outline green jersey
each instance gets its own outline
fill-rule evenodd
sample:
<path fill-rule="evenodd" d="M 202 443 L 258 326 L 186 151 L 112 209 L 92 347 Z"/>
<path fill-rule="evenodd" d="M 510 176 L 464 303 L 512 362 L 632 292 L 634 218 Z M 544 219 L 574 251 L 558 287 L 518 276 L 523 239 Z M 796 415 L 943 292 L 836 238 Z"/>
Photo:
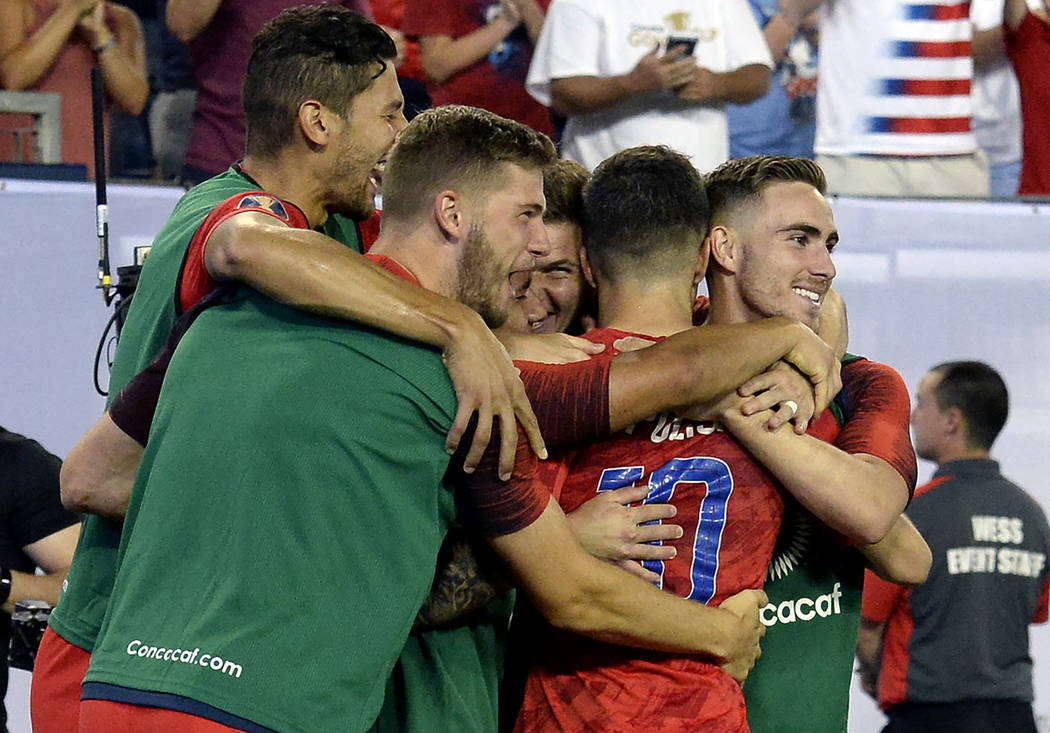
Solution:
<path fill-rule="evenodd" d="M 203 312 L 178 346 L 166 376 L 120 545 L 116 585 L 85 683 L 85 695 L 169 707 L 151 693 L 177 695 L 190 703 L 189 712 L 212 718 L 203 707 L 282 731 L 366 731 L 378 716 L 388 678 L 432 581 L 438 552 L 455 512 L 452 493 L 444 483 L 449 461 L 443 443 L 456 413 L 456 398 L 438 350 L 295 311 L 245 289 L 230 303 Z"/>
<path fill-rule="evenodd" d="M 505 653 L 505 642 L 514 596 L 512 592 L 465 619 L 459 619 L 451 626 L 411 634 L 390 677 L 382 710 L 372 733 L 423 733 L 449 731 L 460 733 L 494 733 L 498 726 L 498 697 Z"/>
<path fill-rule="evenodd" d="M 748 720 L 752 733 L 846 733 L 849 693 L 860 617 L 864 567 L 862 555 L 853 548 L 844 548 L 824 526 L 796 505 L 787 513 L 765 588 L 770 603 L 761 610 L 761 619 L 768 629 L 762 640 L 762 655 L 743 686 Z"/>
<path fill-rule="evenodd" d="M 765 587 L 770 602 L 760 613 L 768 631 L 762 640 L 762 654 L 743 687 L 749 722 L 753 733 L 845 733 L 848 715 L 849 695 L 861 609 L 864 561 L 858 550 L 849 546 L 793 503 L 786 513 Z M 907 389 L 899 375 L 886 365 L 847 355 L 842 368 L 843 388 L 831 407 L 842 427 L 833 444 L 847 453 L 879 457 L 899 472 L 909 486 L 914 488 L 916 465 L 909 434 L 909 402 Z"/>
<path fill-rule="evenodd" d="M 176 319 L 177 285 L 186 255 L 195 234 L 209 214 L 231 196 L 248 191 L 259 190 L 259 186 L 235 166 L 224 173 L 196 186 L 180 199 L 168 221 L 156 237 L 141 274 L 127 319 L 123 327 L 110 381 L 110 400 L 150 361 L 167 337 Z M 74 558 L 59 605 L 51 615 L 50 625 L 64 639 L 85 650 L 92 650 L 104 617 L 115 572 L 116 556 L 122 525 L 92 514 L 85 519 Z M 324 233 L 359 251 L 361 247 L 356 227 L 351 221 L 335 216 L 326 221 Z"/>

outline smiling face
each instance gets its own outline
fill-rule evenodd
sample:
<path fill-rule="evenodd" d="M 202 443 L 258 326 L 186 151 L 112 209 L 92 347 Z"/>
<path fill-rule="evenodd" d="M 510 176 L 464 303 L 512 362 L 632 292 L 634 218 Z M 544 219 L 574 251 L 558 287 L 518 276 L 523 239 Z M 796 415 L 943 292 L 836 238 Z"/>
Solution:
<path fill-rule="evenodd" d="M 561 333 L 567 330 L 577 313 L 584 287 L 584 283 L 579 254 L 582 236 L 578 225 L 567 222 L 545 224 L 551 245 L 549 253 L 536 259 L 531 281 L 525 296 L 517 301 L 506 323 L 507 328 L 519 333 Z"/>
<path fill-rule="evenodd" d="M 461 252 L 457 276 L 456 299 L 477 311 L 491 328 L 501 326 L 528 289 L 537 258 L 549 256 L 550 244 L 542 219 L 544 204 L 542 172 L 507 163 L 486 188 L 492 191 L 477 202 L 477 212 Z"/>
<path fill-rule="evenodd" d="M 368 219 L 375 212 L 375 198 L 381 184 L 383 170 L 388 152 L 407 123 L 403 114 L 403 99 L 392 63 L 388 63 L 385 69 L 369 88 L 355 97 L 349 113 L 335 121 L 333 159 L 328 178 L 334 200 L 328 208 L 358 221 Z"/>
<path fill-rule="evenodd" d="M 764 189 L 758 202 L 744 208 L 739 216 L 742 222 L 735 226 L 739 257 L 737 268 L 738 293 L 752 319 L 781 316 L 798 320 L 815 329 L 819 323 L 822 303 L 836 273 L 830 254 L 839 240 L 831 210 L 822 195 L 807 182 L 773 183 Z"/>

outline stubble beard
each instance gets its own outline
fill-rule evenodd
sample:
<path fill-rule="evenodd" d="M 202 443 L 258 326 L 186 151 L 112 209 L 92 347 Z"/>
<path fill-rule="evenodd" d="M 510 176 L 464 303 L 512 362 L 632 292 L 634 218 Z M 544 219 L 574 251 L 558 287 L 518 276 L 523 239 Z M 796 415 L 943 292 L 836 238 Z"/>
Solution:
<path fill-rule="evenodd" d="M 800 308 L 783 305 L 781 300 L 775 295 L 777 287 L 774 283 L 763 283 L 745 277 L 742 282 L 740 296 L 748 310 L 752 313 L 761 318 L 781 317 L 800 322 L 815 332 L 819 329 L 820 316 L 811 317 L 809 314 L 799 315 Z M 789 288 L 788 294 L 785 298 L 798 298 Z"/>
<path fill-rule="evenodd" d="M 342 198 L 329 208 L 330 213 L 342 215 L 356 222 L 363 222 L 371 218 L 376 213 L 375 197 L 369 194 L 370 188 L 368 178 L 371 174 L 371 168 L 361 174 L 360 169 L 364 164 L 360 162 L 355 150 L 352 147 L 343 151 L 335 162 L 334 169 L 330 174 L 332 180 L 346 182 Z"/>
<path fill-rule="evenodd" d="M 501 299 L 499 289 L 506 286 L 505 280 L 498 271 L 497 259 L 490 243 L 479 225 L 471 224 L 459 264 L 456 292 L 456 299 L 476 311 L 490 328 L 497 328 L 503 325 L 508 316 L 506 306 Z"/>

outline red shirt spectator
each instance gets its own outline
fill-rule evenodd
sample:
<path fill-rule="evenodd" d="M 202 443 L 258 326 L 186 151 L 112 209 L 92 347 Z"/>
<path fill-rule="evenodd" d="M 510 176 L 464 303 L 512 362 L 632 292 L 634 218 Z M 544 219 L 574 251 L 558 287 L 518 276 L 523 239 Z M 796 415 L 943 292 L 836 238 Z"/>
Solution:
<path fill-rule="evenodd" d="M 1050 115 L 1046 114 L 1050 107 L 1050 7 L 1045 14 L 1029 11 L 1024 0 L 1009 0 L 1005 19 L 1007 52 L 1016 72 L 1020 88 L 1023 129 L 1023 151 L 1021 179 L 1018 193 L 1022 195 L 1050 195 Z"/>
<path fill-rule="evenodd" d="M 62 132 L 62 161 L 85 164 L 90 178 L 94 178 L 94 144 L 90 133 L 91 103 L 90 69 L 97 64 L 102 72 L 109 99 L 130 114 L 138 114 L 145 104 L 149 89 L 146 76 L 145 48 L 140 24 L 134 13 L 121 5 L 92 0 L 59 3 L 52 0 L 6 0 L 0 3 L 0 88 L 16 91 L 58 92 L 61 97 Z M 19 155 L 11 144 L 12 136 L 4 135 L 2 157 L 8 160 L 18 159 Z M 3 122 L 3 129 L 28 127 L 32 122 L 26 117 L 16 116 Z"/>
<path fill-rule="evenodd" d="M 386 28 L 401 31 L 406 9 L 406 0 L 370 0 L 370 5 L 376 22 Z M 425 81 L 426 77 L 423 69 L 418 42 L 413 38 L 404 38 L 404 59 L 397 68 L 397 76 L 421 81 Z"/>
<path fill-rule="evenodd" d="M 423 67 L 427 75 L 429 92 L 435 106 L 446 104 L 464 104 L 483 108 L 526 124 L 549 135 L 555 134 L 549 109 L 531 98 L 525 91 L 524 82 L 531 58 L 534 40 L 538 35 L 549 0 L 407 0 L 402 26 L 405 35 L 419 39 Z"/>

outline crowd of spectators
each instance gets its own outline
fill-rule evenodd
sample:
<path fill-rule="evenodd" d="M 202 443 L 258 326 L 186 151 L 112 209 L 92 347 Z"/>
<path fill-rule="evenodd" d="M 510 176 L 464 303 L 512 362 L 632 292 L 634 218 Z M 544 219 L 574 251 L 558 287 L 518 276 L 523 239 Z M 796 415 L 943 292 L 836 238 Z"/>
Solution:
<path fill-rule="evenodd" d="M 398 46 L 397 68 L 409 118 L 428 106 L 455 103 L 478 106 L 525 123 L 558 139 L 561 154 L 590 168 L 617 151 L 639 144 L 667 144 L 689 155 L 698 169 L 707 172 L 728 158 L 767 153 L 817 158 L 827 173 L 832 194 L 977 197 L 1050 194 L 1050 156 L 1045 145 L 1050 71 L 1050 0 L 986 0 L 928 5 L 840 0 L 726 0 L 587 3 L 580 0 L 338 0 L 384 25 Z M 100 66 L 111 106 L 111 173 L 117 177 L 140 177 L 193 184 L 222 171 L 244 154 L 243 115 L 238 97 L 252 38 L 262 24 L 285 7 L 322 0 L 123 0 L 0 0 L 0 85 L 4 90 L 57 91 L 63 96 L 63 161 L 84 164 L 93 177 L 91 136 L 85 123 L 89 98 L 88 67 Z M 0 115 L 0 162 L 32 159 L 30 121 L 26 116 Z"/>

